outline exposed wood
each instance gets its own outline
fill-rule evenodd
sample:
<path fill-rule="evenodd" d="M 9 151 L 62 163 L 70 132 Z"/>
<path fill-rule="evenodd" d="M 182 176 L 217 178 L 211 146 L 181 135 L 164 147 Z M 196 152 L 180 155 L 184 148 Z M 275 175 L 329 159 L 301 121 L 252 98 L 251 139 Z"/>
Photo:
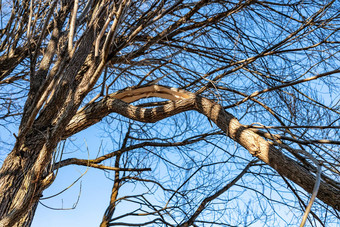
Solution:
<path fill-rule="evenodd" d="M 303 167 L 298 163 L 284 154 L 284 150 L 277 148 L 274 145 L 246 126 L 241 124 L 236 117 L 225 111 L 221 105 L 203 97 L 194 94 L 187 91 L 158 85 L 152 85 L 148 87 L 129 89 L 114 94 L 88 106 L 84 109 L 76 114 L 67 127 L 65 134 L 67 136 L 78 132 L 94 124 L 110 113 L 117 113 L 131 119 L 143 122 L 155 122 L 182 112 L 192 110 L 198 111 L 206 116 L 212 121 L 232 139 L 248 150 L 250 154 L 258 158 L 275 169 L 280 174 L 286 177 L 310 193 L 312 193 L 316 178 L 314 174 Z M 335 209 L 340 210 L 340 189 L 332 186 L 322 181 L 319 189 L 318 198 Z M 168 104 L 149 109 L 140 107 L 133 106 L 121 100 L 133 102 L 141 98 L 156 97 L 165 97 L 165 95 L 173 100 Z"/>

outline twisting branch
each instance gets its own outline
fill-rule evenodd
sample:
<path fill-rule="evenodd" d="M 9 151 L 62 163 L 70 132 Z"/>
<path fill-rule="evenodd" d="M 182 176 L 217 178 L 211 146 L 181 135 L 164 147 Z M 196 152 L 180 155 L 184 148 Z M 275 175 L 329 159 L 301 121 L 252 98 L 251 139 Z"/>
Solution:
<path fill-rule="evenodd" d="M 338 99 L 339 67 L 338 63 L 339 45 L 339 0 L 322 1 L 268 1 L 150 0 L 97 0 L 81 1 L 77 0 L 21 1 L 1 1 L 0 58 L 0 127 L 8 129 L 8 136 L 21 120 L 18 130 L 14 135 L 12 152 L 4 159 L 0 172 L 0 226 L 26 226 L 30 224 L 42 192 L 54 181 L 53 169 L 55 149 L 61 141 L 115 113 L 122 116 L 108 118 L 120 121 L 124 129 L 126 118 L 148 123 L 153 123 L 186 111 L 197 111 L 217 126 L 219 131 L 238 144 L 231 155 L 232 148 L 223 147 L 221 137 L 205 138 L 203 132 L 214 131 L 208 123 L 193 121 L 190 114 L 183 114 L 178 118 L 155 124 L 137 124 L 132 128 L 131 143 L 121 149 L 107 153 L 92 160 L 78 159 L 67 159 L 59 162 L 57 166 L 80 165 L 115 171 L 115 183 L 107 216 L 112 226 L 112 209 L 120 200 L 116 198 L 121 182 L 136 183 L 148 190 L 147 196 L 160 189 L 152 190 L 157 184 L 146 181 L 162 177 L 144 172 L 139 175 L 121 171 L 142 171 L 145 163 L 150 163 L 155 159 L 160 160 L 158 167 L 163 171 L 163 162 L 171 176 L 192 172 L 192 163 L 202 165 L 204 157 L 210 170 L 218 167 L 229 169 L 250 158 L 239 154 L 241 146 L 268 166 L 255 176 L 272 189 L 279 191 L 269 177 L 281 175 L 284 180 L 290 180 L 313 195 L 307 208 L 304 221 L 316 196 L 325 203 L 321 211 L 326 225 L 338 217 L 340 196 L 338 148 L 339 122 Z M 156 204 L 139 196 L 126 197 L 123 203 L 131 201 L 140 206 L 139 210 L 128 215 L 138 215 L 145 207 L 149 217 L 157 213 L 166 226 L 176 226 L 191 207 L 196 207 L 194 195 L 217 179 L 205 179 L 210 173 L 202 169 L 190 180 L 197 180 L 198 185 L 187 190 L 187 181 L 178 189 L 170 202 L 173 206 L 159 209 Z M 259 120 L 264 124 L 280 126 L 266 131 L 240 124 L 244 116 L 246 124 Z M 158 181 L 166 187 L 175 187 L 180 179 L 162 179 Z M 230 155 L 227 164 L 215 162 L 211 156 L 220 157 Z M 200 135 L 178 142 L 170 143 L 186 136 L 193 131 Z M 102 161 L 116 157 L 116 166 L 106 166 Z M 282 205 L 294 207 L 292 200 L 281 197 Z M 9 148 L 12 144 L 1 135 L 0 142 Z M 188 91 L 154 84 L 160 81 L 166 85 L 184 88 Z M 277 216 L 274 204 L 272 213 L 264 213 L 262 217 Z M 133 102 L 150 97 L 157 97 L 149 102 Z M 167 148 L 180 155 L 167 156 Z M 261 195 L 270 203 L 275 201 L 264 194 Z M 194 148 L 214 148 L 209 152 Z M 311 154 L 320 161 L 313 163 Z M 118 161 L 120 156 L 126 158 L 123 163 Z M 115 93 L 109 94 L 125 87 L 131 87 Z M 133 149 L 139 149 L 135 152 L 123 153 Z M 272 173 L 269 168 L 275 169 L 278 174 Z M 252 189 L 247 185 L 241 185 L 246 189 Z M 263 218 L 253 214 L 254 219 Z M 216 170 L 215 176 L 222 177 Z M 194 222 L 204 223 L 197 218 Z M 318 127 L 326 130 L 313 130 Z"/>
<path fill-rule="evenodd" d="M 88 106 L 76 114 L 67 127 L 68 134 L 73 134 L 69 131 L 77 132 L 99 121 L 108 114 L 115 112 L 131 119 L 143 122 L 155 122 L 188 110 L 195 110 L 205 115 L 212 121 L 232 139 L 248 150 L 250 154 L 258 158 L 273 168 L 280 174 L 291 180 L 303 188 L 308 192 L 313 193 L 313 184 L 317 181 L 314 175 L 295 161 L 284 154 L 273 145 L 252 130 L 243 125 L 232 115 L 224 110 L 222 106 L 210 100 L 184 90 L 155 85 L 144 87 L 127 89 L 111 95 L 103 99 Z M 340 211 L 340 190 L 321 181 L 318 196 L 322 201 Z M 148 109 L 134 106 L 127 103 L 136 101 L 140 99 L 150 97 L 160 97 L 172 100 L 169 104 Z"/>

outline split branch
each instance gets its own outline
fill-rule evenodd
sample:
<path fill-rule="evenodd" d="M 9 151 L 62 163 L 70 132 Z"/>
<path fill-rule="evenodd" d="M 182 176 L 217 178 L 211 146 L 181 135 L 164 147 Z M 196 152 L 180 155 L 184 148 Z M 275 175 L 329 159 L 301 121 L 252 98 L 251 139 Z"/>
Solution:
<path fill-rule="evenodd" d="M 248 150 L 249 153 L 261 160 L 273 168 L 279 173 L 297 184 L 311 194 L 316 180 L 315 175 L 300 165 L 299 163 L 285 155 L 284 153 L 251 129 L 243 125 L 231 114 L 225 111 L 222 106 L 208 99 L 184 90 L 155 85 L 151 86 L 133 89 L 134 88 L 127 89 L 109 96 L 101 100 L 90 105 L 78 112 L 67 127 L 66 134 L 69 135 L 80 131 L 96 123 L 106 116 L 111 113 L 117 113 L 136 121 L 152 123 L 185 111 L 194 110 L 203 114 L 216 124 L 230 138 Z M 321 181 L 318 194 L 318 198 L 335 209 L 340 210 L 340 189 Z M 144 108 L 131 105 L 126 102 L 133 102 L 143 98 L 149 97 L 167 97 L 172 101 L 165 105 L 152 108 Z"/>

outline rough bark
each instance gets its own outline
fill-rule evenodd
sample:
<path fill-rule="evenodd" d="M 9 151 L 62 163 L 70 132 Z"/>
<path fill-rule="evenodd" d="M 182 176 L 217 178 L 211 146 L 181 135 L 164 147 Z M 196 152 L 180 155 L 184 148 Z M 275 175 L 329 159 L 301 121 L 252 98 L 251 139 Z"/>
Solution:
<path fill-rule="evenodd" d="M 93 26 L 89 26 L 88 30 L 84 32 L 86 37 L 80 42 L 79 47 L 61 77 L 60 83 L 55 88 L 55 92 L 51 92 L 45 85 L 49 83 L 47 79 L 29 93 L 29 97 L 26 101 L 24 112 L 18 134 L 16 143 L 12 151 L 6 158 L 0 171 L 0 211 L 0 226 L 30 226 L 34 214 L 35 208 L 44 189 L 52 183 L 53 179 L 53 172 L 49 169 L 52 159 L 53 152 L 58 143 L 61 139 L 66 126 L 76 112 L 80 104 L 87 93 L 91 90 L 91 85 L 86 89 L 80 88 L 81 82 L 89 84 L 90 76 L 84 76 L 84 71 L 79 77 L 79 72 L 85 61 L 89 56 L 91 49 L 87 48 L 91 45 L 95 38 Z M 97 69 L 97 65 L 93 64 L 92 68 L 86 73 L 93 75 L 93 69 Z M 51 99 L 45 103 L 45 102 L 49 94 Z M 45 104 L 45 108 L 40 108 Z"/>
<path fill-rule="evenodd" d="M 0 226 L 30 226 L 35 210 L 38 201 L 42 192 L 46 187 L 45 181 L 46 173 L 44 166 L 51 161 L 51 152 L 45 152 L 47 151 L 44 147 L 45 139 L 42 134 L 31 132 L 33 133 L 28 134 L 24 143 L 20 146 L 15 146 L 12 152 L 6 158 L 0 172 L 0 190 L 2 193 L 0 196 L 0 218 L 1 216 Z"/>
<path fill-rule="evenodd" d="M 248 150 L 250 154 L 258 158 L 275 169 L 279 173 L 311 193 L 316 179 L 314 175 L 295 161 L 285 155 L 277 148 L 254 131 L 244 126 L 232 115 L 224 110 L 222 106 L 208 99 L 183 90 L 154 85 L 144 87 L 127 89 L 104 98 L 97 102 L 91 103 L 77 112 L 69 122 L 61 136 L 53 139 L 45 136 L 49 134 L 48 127 L 45 131 L 35 132 L 31 131 L 26 136 L 21 145 L 17 144 L 11 153 L 6 159 L 0 173 L 0 191 L 4 192 L 0 197 L 0 204 L 6 204 L 0 208 L 1 221 L 0 226 L 29 226 L 37 203 L 43 190 L 54 180 L 52 175 L 47 176 L 46 168 L 51 161 L 53 149 L 62 138 L 66 138 L 98 122 L 104 117 L 112 113 L 117 113 L 133 120 L 152 123 L 185 111 L 194 110 L 204 114 L 231 138 Z M 335 209 L 340 210 L 340 189 L 321 181 L 318 198 Z M 167 104 L 153 108 L 146 108 L 138 107 L 128 104 L 140 99 L 150 97 L 159 97 L 171 99 Z"/>
<path fill-rule="evenodd" d="M 5 96 L 3 107 L 9 111 L 3 118 L 20 115 L 21 121 L 13 150 L 7 157 L 0 171 L 0 226 L 30 226 L 39 199 L 44 189 L 53 182 L 53 170 L 59 167 L 52 166 L 52 155 L 59 142 L 95 124 L 111 113 L 117 113 L 133 120 L 152 123 L 185 111 L 194 110 L 206 116 L 225 132 L 227 136 L 241 145 L 251 154 L 271 166 L 280 174 L 311 193 L 315 180 L 312 164 L 296 155 L 294 159 L 285 154 L 287 147 L 278 146 L 268 140 L 280 139 L 286 141 L 284 137 L 271 138 L 270 133 L 265 134 L 246 127 L 218 104 L 197 94 L 201 94 L 213 85 L 218 85 L 217 90 L 227 90 L 231 92 L 223 94 L 223 98 L 244 96 L 243 100 L 230 104 L 230 108 L 251 100 L 267 110 L 282 126 L 286 127 L 281 117 L 268 106 L 256 99 L 269 92 L 285 89 L 296 89 L 292 94 L 287 90 L 287 95 L 280 98 L 285 111 L 290 111 L 293 118 L 299 115 L 294 112 L 305 103 L 305 99 L 298 100 L 299 94 L 311 101 L 311 105 L 339 113 L 335 106 L 331 108 L 313 100 L 295 85 L 323 77 L 331 80 L 339 72 L 335 55 L 338 49 L 336 31 L 338 2 L 333 0 L 325 4 L 321 2 L 288 5 L 259 1 L 216 1 L 200 0 L 188 2 L 182 1 L 81 1 L 67 0 L 63 1 L 35 2 L 26 0 L 9 2 L 4 6 L 12 9 L 12 13 L 3 18 L 7 25 L 1 27 L 0 84 L 8 84 L 23 80 L 19 85 L 27 93 L 20 92 L 21 97 L 16 101 L 16 88 L 9 93 L 9 102 Z M 318 194 L 320 200 L 338 210 L 340 201 L 340 186 L 324 176 Z M 138 86 L 158 77 L 153 84 L 166 77 L 187 89 L 198 89 L 195 94 L 183 90 L 161 86 Z M 150 97 L 157 97 L 171 100 L 156 108 L 144 108 L 131 105 L 134 101 Z M 238 88 L 238 82 L 229 87 L 223 85 L 236 75 L 235 80 L 243 82 L 240 76 L 244 71 L 256 75 L 247 82 L 259 85 Z M 279 68 L 272 66 L 289 56 L 294 56 L 302 53 L 301 62 L 287 58 L 287 64 Z M 137 68 L 142 74 L 149 70 L 147 75 L 131 77 L 132 83 L 120 79 L 126 73 L 134 75 Z M 320 141 L 314 140 L 302 141 L 296 138 L 290 138 L 290 142 L 298 145 L 310 143 L 317 145 Z M 107 93 L 125 84 L 137 86 L 112 94 Z M 252 34 L 249 25 L 263 24 L 255 29 L 263 32 L 265 36 Z M 93 100 L 86 104 L 83 99 L 92 91 L 99 92 Z M 303 124 L 304 119 L 293 121 L 295 125 Z M 310 13 L 304 10 L 306 6 L 312 6 Z M 64 164 L 70 164 L 73 160 L 64 160 Z M 251 95 L 241 92 L 250 89 Z M 297 69 L 294 76 L 286 76 Z M 173 72 L 179 77 L 169 78 Z M 96 163 L 92 163 L 92 167 L 101 167 Z M 289 25 L 282 29 L 281 23 Z M 81 104 L 85 104 L 85 108 L 79 109 Z M 209 64 L 209 70 L 202 69 Z M 331 144 L 340 142 L 328 140 Z M 184 63 L 192 66 L 184 68 Z M 313 74 L 325 70 L 323 74 Z M 269 103 L 278 101 L 272 98 Z M 103 75 L 104 66 L 107 70 Z M 336 163 L 336 157 L 331 160 Z"/>

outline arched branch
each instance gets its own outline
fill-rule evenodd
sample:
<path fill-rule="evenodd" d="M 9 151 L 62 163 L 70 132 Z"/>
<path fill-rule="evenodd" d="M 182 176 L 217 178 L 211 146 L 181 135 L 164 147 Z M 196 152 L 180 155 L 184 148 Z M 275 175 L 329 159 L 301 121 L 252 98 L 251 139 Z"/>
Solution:
<path fill-rule="evenodd" d="M 98 122 L 104 117 L 111 113 L 117 113 L 133 120 L 151 123 L 156 122 L 163 119 L 186 111 L 193 110 L 197 111 L 205 115 L 212 121 L 232 139 L 248 150 L 250 154 L 256 157 L 273 168 L 279 173 L 297 184 L 308 192 L 312 193 L 316 178 L 313 173 L 304 168 L 297 162 L 284 154 L 270 142 L 246 126 L 241 124 L 233 115 L 225 111 L 223 107 L 216 102 L 187 91 L 179 89 L 156 85 L 136 88 L 129 88 L 106 97 L 98 102 L 92 103 L 81 110 L 76 114 L 67 127 L 64 135 L 64 139 Z M 319 189 L 318 198 L 335 209 L 340 211 L 340 189 L 322 181 Z M 129 104 L 140 99 L 149 97 L 157 97 L 170 99 L 171 101 L 164 105 L 152 108 L 145 108 L 139 107 Z"/>

